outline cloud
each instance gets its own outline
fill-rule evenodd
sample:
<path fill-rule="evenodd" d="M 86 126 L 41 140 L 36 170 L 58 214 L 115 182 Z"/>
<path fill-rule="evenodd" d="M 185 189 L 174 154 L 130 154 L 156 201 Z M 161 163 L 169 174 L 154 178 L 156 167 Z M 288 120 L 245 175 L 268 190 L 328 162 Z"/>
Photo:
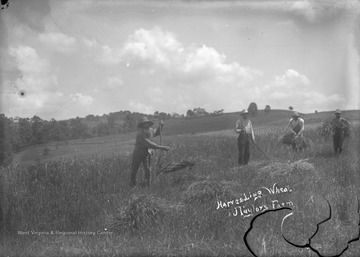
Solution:
<path fill-rule="evenodd" d="M 110 76 L 112 77 L 107 77 L 107 84 L 111 86 L 112 87 L 120 86 L 124 84 L 123 80 L 119 77 L 115 76 Z"/>
<path fill-rule="evenodd" d="M 91 105 L 94 101 L 94 100 L 91 96 L 87 95 L 84 95 L 80 93 L 74 93 L 76 94 L 71 94 L 70 97 L 73 102 L 76 102 L 81 104 L 82 105 L 86 106 Z"/>
<path fill-rule="evenodd" d="M 35 49 L 31 47 L 27 46 L 21 46 L 17 47 L 10 47 L 9 49 L 9 53 L 15 60 L 18 69 L 20 70 L 27 75 L 34 74 L 38 74 L 47 73 L 48 71 L 49 66 L 48 62 L 44 59 L 39 58 L 39 57 Z"/>
<path fill-rule="evenodd" d="M 164 31 L 157 26 L 150 30 L 142 29 L 136 30 L 128 39 L 123 48 L 117 51 L 118 55 L 118 62 L 123 61 L 130 67 L 150 71 L 150 73 L 165 71 L 169 79 L 179 82 L 190 82 L 195 85 L 205 81 L 216 81 L 220 83 L 237 83 L 240 81 L 249 81 L 262 74 L 260 71 L 247 67 L 242 67 L 238 62 L 226 63 L 226 56 L 220 53 L 214 48 L 204 45 L 200 46 L 192 45 L 185 46 L 177 40 L 176 36 L 173 32 Z M 106 49 L 106 53 L 111 50 Z M 114 59 L 114 50 L 112 56 Z"/>
<path fill-rule="evenodd" d="M 16 47 L 10 47 L 8 53 L 12 57 L 15 64 L 15 68 L 19 70 L 20 76 L 13 81 L 15 82 L 6 81 L 3 83 L 4 89 L 2 101 L 7 112 L 12 116 L 33 116 L 35 112 L 39 115 L 51 115 L 57 112 L 64 101 L 63 94 L 58 88 L 58 80 L 57 76 L 51 73 L 51 65 L 47 60 L 40 57 L 35 49 L 29 46 L 20 46 Z M 20 95 L 21 91 L 25 95 Z"/>
<path fill-rule="evenodd" d="M 342 1 L 329 1 L 305 0 L 300 1 L 294 1 L 290 6 L 289 11 L 303 16 L 308 22 L 317 22 L 337 16 L 346 13 L 346 15 L 360 13 L 360 2 L 356 0 Z"/>
<path fill-rule="evenodd" d="M 132 110 L 134 110 L 134 112 L 144 113 L 145 114 L 153 114 L 155 111 L 153 106 L 138 102 L 134 101 L 129 101 L 128 103 Z"/>
<path fill-rule="evenodd" d="M 56 32 L 46 32 L 48 33 L 43 33 L 39 34 L 39 41 L 53 49 L 63 52 L 70 52 L 75 50 L 75 48 L 77 41 L 74 37 L 69 36 L 62 33 Z"/>
<path fill-rule="evenodd" d="M 297 110 L 305 112 L 312 112 L 320 109 L 324 110 L 333 109 L 337 106 L 341 106 L 345 102 L 344 98 L 336 94 L 329 95 L 316 91 L 315 88 L 316 88 L 306 76 L 293 69 L 289 69 L 282 75 L 278 75 L 274 76 L 270 84 L 262 87 L 261 96 L 259 96 L 259 100 L 265 104 L 268 104 L 273 107 L 285 109 L 289 106 L 293 106 Z"/>
<path fill-rule="evenodd" d="M 286 71 L 284 75 L 275 76 L 274 81 L 272 85 L 275 88 L 285 89 L 285 88 L 289 89 L 296 88 L 297 86 L 301 87 L 308 86 L 310 83 L 308 78 L 304 75 L 302 75 L 298 72 L 292 69 L 290 69 Z"/>
<path fill-rule="evenodd" d="M 81 41 L 87 48 L 92 48 L 100 45 L 99 44 L 94 38 L 92 38 L 83 37 L 82 36 Z"/>
<path fill-rule="evenodd" d="M 45 25 L 44 20 L 51 12 L 50 2 L 41 0 L 28 0 L 24 1 L 9 1 L 11 6 L 5 10 L 12 14 L 16 19 L 24 25 L 36 31 L 42 31 L 45 29 Z"/>
<path fill-rule="evenodd" d="M 121 61 L 121 55 L 122 51 L 119 49 L 109 47 L 111 46 L 105 45 L 101 47 L 102 52 L 101 53 L 101 57 L 100 55 L 99 60 L 101 63 L 113 65 L 119 64 Z"/>
<path fill-rule="evenodd" d="M 158 27 L 150 29 L 138 29 L 131 34 L 121 48 L 113 48 L 107 45 L 101 47 L 102 53 L 100 60 L 104 64 L 118 66 L 122 74 L 124 74 L 123 87 L 127 89 L 127 94 L 133 97 L 128 106 L 138 112 L 142 111 L 149 113 L 159 110 L 175 111 L 182 114 L 195 106 L 201 106 L 210 110 L 229 107 L 238 109 L 243 102 L 240 98 L 247 98 L 243 93 L 243 87 L 252 87 L 256 79 L 262 76 L 262 71 L 242 66 L 237 62 L 228 62 L 226 55 L 219 53 L 215 48 L 204 45 L 189 44 L 185 45 L 177 38 L 176 34 Z M 137 89 L 144 88 L 144 94 L 140 96 L 127 84 L 134 75 L 138 77 Z M 107 78 L 107 84 L 115 84 L 116 80 Z M 149 81 L 149 77 L 153 78 L 155 85 Z"/>
<path fill-rule="evenodd" d="M 144 62 L 148 61 L 152 64 L 156 64 L 169 69 L 172 64 L 173 66 L 173 61 L 181 57 L 180 54 L 182 50 L 182 46 L 180 42 L 178 42 L 175 35 L 171 32 L 164 32 L 158 27 L 156 27 L 151 30 L 142 29 L 136 30 L 133 34 L 129 36 L 128 40 L 122 50 L 126 58 L 130 61 L 139 60 Z"/>

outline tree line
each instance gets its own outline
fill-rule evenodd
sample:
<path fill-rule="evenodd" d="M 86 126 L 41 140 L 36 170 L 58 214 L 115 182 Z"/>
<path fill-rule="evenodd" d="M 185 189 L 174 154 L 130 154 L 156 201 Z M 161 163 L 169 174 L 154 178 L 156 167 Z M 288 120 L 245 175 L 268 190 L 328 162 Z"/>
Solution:
<path fill-rule="evenodd" d="M 0 165 L 6 165 L 11 163 L 13 154 L 31 146 L 57 141 L 66 141 L 76 139 L 84 139 L 94 137 L 131 132 L 136 130 L 137 123 L 145 114 L 127 111 L 114 112 L 116 113 L 105 114 L 101 116 L 89 115 L 84 118 L 77 117 L 67 120 L 45 120 L 36 115 L 31 118 L 17 118 L 7 117 L 3 114 L 0 114 Z M 155 112 L 154 115 L 146 115 L 151 119 L 160 119 L 165 120 L 171 118 L 171 115 L 163 112 Z"/>
<path fill-rule="evenodd" d="M 137 123 L 145 114 L 127 111 L 120 111 L 107 114 L 101 116 L 95 115 L 88 115 L 82 119 L 78 117 L 67 120 L 45 120 L 36 115 L 31 118 L 17 118 L 7 117 L 3 114 L 0 114 L 0 166 L 11 163 L 13 154 L 22 150 L 28 147 L 51 142 L 62 141 L 66 143 L 68 140 L 79 139 L 83 139 L 130 132 L 136 130 Z M 152 115 L 146 115 L 149 119 L 158 120 L 166 120 L 177 116 L 162 112 L 157 111 Z M 256 116 L 258 109 L 256 103 L 252 102 L 247 109 L 252 116 Z M 271 108 L 268 104 L 265 108 L 265 113 L 269 113 Z M 223 113 L 223 108 L 215 113 L 219 114 Z"/>

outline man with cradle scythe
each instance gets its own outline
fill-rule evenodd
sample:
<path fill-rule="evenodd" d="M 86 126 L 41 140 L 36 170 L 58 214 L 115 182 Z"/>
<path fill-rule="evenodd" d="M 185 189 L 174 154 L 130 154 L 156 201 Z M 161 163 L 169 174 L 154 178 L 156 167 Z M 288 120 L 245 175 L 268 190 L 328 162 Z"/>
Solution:
<path fill-rule="evenodd" d="M 149 121 L 147 117 L 143 117 L 142 121 L 138 123 L 137 127 L 139 128 L 136 138 L 135 146 L 132 157 L 131 173 L 130 178 L 130 188 L 134 187 L 136 184 L 136 177 L 139 167 L 142 162 L 144 170 L 145 185 L 148 187 L 150 186 L 150 172 L 151 157 L 153 149 L 158 149 L 168 151 L 171 149 L 166 146 L 161 146 L 150 140 L 154 137 L 160 135 L 163 126 L 163 122 L 161 121 L 158 128 L 156 130 L 151 127 L 154 123 L 153 121 Z"/>
<path fill-rule="evenodd" d="M 255 144 L 255 140 L 253 128 L 251 121 L 248 118 L 248 111 L 244 109 L 240 114 L 241 118 L 236 122 L 235 133 L 239 134 L 238 139 L 238 146 L 239 154 L 238 161 L 239 165 L 247 165 L 250 157 L 250 138 Z"/>
<path fill-rule="evenodd" d="M 335 153 L 335 154 L 343 152 L 342 151 L 342 147 L 345 135 L 345 131 L 344 130 L 349 127 L 349 122 L 345 119 L 341 117 L 341 111 L 342 110 L 338 109 L 333 113 L 335 114 L 335 118 L 333 119 L 331 123 L 333 127 L 333 132 L 332 130 L 333 138 L 333 145 Z"/>
<path fill-rule="evenodd" d="M 293 134 L 294 137 L 292 141 L 292 148 L 295 152 L 299 148 L 300 151 L 304 146 L 305 148 L 305 144 L 303 136 L 304 128 L 304 121 L 300 116 L 298 112 L 294 111 L 292 114 L 292 117 L 289 122 L 288 126 Z"/>

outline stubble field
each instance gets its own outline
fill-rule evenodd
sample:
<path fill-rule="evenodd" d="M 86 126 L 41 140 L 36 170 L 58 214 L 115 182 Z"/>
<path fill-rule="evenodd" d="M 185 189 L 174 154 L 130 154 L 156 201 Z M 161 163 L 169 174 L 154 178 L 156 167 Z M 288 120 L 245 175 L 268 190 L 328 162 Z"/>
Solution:
<path fill-rule="evenodd" d="M 171 151 L 161 154 L 157 151 L 152 158 L 152 180 L 150 189 L 139 187 L 129 190 L 129 179 L 132 139 L 123 143 L 128 146 L 127 152 L 99 155 L 91 153 L 59 159 L 54 157 L 25 164 L 15 164 L 1 170 L 2 240 L 0 256 L 310 256 L 360 256 L 359 225 L 360 176 L 359 172 L 360 130 L 357 112 L 347 117 L 352 123 L 352 136 L 344 142 L 345 150 L 341 155 L 334 155 L 331 140 L 320 137 L 316 131 L 326 116 L 306 116 L 305 121 L 307 125 L 305 135 L 312 142 L 309 149 L 295 153 L 278 143 L 280 135 L 284 132 L 288 119 L 254 121 L 257 145 L 252 145 L 250 163 L 246 166 L 238 166 L 236 137 L 232 130 L 207 131 L 180 135 L 164 135 L 164 144 L 171 146 Z M 195 165 L 191 170 L 185 169 L 167 174 L 156 175 L 158 159 L 164 164 L 186 160 L 194 161 Z M 142 182 L 143 173 L 141 168 L 138 175 L 138 183 Z"/>

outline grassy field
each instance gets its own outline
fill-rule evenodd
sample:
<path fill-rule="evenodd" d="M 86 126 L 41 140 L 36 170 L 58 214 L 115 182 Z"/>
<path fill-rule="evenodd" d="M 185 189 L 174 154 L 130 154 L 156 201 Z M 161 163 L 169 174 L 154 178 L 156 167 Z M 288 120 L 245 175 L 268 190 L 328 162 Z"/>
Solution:
<path fill-rule="evenodd" d="M 127 155 L 132 152 L 134 144 L 135 132 L 132 133 L 112 135 L 101 137 L 78 140 L 73 140 L 66 142 L 56 142 L 30 147 L 15 155 L 13 163 L 31 163 L 35 161 L 43 161 L 56 160 L 60 158 L 79 157 L 77 158 L 92 156 L 111 156 L 115 154 L 123 155 Z M 222 115 L 198 117 L 179 119 L 174 119 L 165 121 L 165 127 L 163 132 L 164 140 L 167 141 L 181 140 L 190 136 L 207 135 L 227 135 L 231 137 L 235 136 L 233 132 L 236 120 L 240 118 L 238 113 L 226 113 Z M 267 133 L 273 135 L 279 135 L 284 132 L 292 112 L 285 110 L 272 110 L 268 115 L 260 110 L 257 116 L 251 118 L 256 134 L 262 134 Z M 305 118 L 307 128 L 314 129 L 319 126 L 319 122 L 333 117 L 332 112 L 323 112 L 315 114 L 305 114 L 301 117 Z M 358 111 L 347 111 L 343 116 L 355 122 L 360 120 L 360 115 Z M 160 144 L 159 137 L 154 140 Z M 45 149 L 49 150 L 45 154 Z M 155 123 L 154 127 L 158 126 Z"/>
<path fill-rule="evenodd" d="M 237 166 L 237 146 L 233 128 L 238 117 L 236 113 L 218 116 L 166 121 L 164 132 L 164 144 L 171 146 L 172 150 L 160 156 L 157 151 L 153 157 L 151 188 L 129 188 L 129 173 L 131 153 L 134 142 L 134 134 L 120 135 L 73 141 L 56 149 L 56 144 L 39 146 L 19 153 L 14 164 L 1 170 L 1 202 L 3 211 L 0 256 L 331 256 L 360 256 L 359 225 L 360 174 L 359 169 L 360 138 L 359 111 L 350 111 L 343 114 L 352 123 L 352 135 L 345 142 L 345 151 L 340 155 L 333 155 L 331 140 L 318 137 L 317 128 L 333 113 L 303 114 L 306 126 L 306 136 L 312 143 L 308 150 L 294 153 L 283 145 L 277 146 L 281 135 L 285 130 L 289 117 L 289 111 L 274 111 L 267 115 L 261 113 L 252 119 L 255 128 L 257 145 L 271 160 L 266 159 L 264 155 L 255 145 L 251 145 L 251 158 L 248 166 Z M 158 158 L 165 164 L 185 159 L 195 161 L 195 166 L 190 170 L 186 169 L 156 176 Z M 48 155 L 44 155 L 42 150 L 47 147 L 51 149 Z M 139 170 L 138 181 L 142 182 L 142 171 Z"/>

